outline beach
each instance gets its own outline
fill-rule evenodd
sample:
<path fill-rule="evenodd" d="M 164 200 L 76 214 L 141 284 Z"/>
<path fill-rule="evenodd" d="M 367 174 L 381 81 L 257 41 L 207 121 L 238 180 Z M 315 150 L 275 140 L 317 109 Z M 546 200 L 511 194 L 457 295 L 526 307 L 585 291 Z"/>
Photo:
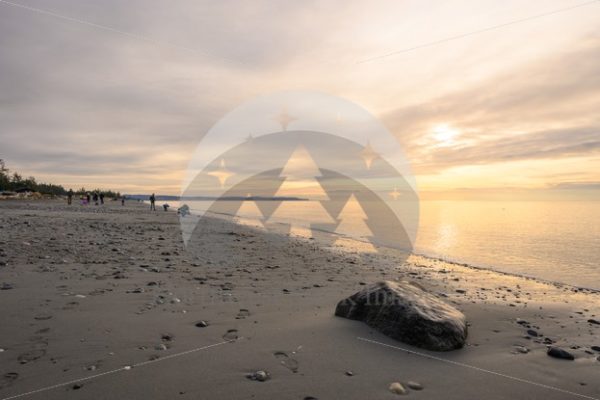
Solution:
<path fill-rule="evenodd" d="M 221 218 L 205 218 L 199 252 L 189 253 L 184 246 L 177 214 L 173 212 L 150 211 L 144 203 L 108 201 L 104 206 L 84 206 L 57 201 L 0 201 L 0 312 L 0 398 L 55 399 L 392 399 L 400 397 L 430 399 L 539 399 L 600 398 L 600 306 L 600 294 L 591 290 L 456 264 L 422 256 L 405 257 L 388 248 L 372 254 L 361 254 L 359 244 L 338 248 L 325 247 L 316 241 L 271 234 Z M 335 304 L 366 286 L 382 280 L 415 282 L 465 314 L 470 327 L 466 347 L 450 352 L 430 352 L 390 339 L 360 322 L 334 317 Z M 408 387 L 408 381 L 418 382 L 423 390 L 409 389 L 405 396 L 390 392 L 389 385 L 397 381 Z M 576 357 L 571 361 L 547 356 L 548 346 L 558 346 Z M 263 382 L 246 377 L 257 371 L 267 371 L 269 379 Z"/>

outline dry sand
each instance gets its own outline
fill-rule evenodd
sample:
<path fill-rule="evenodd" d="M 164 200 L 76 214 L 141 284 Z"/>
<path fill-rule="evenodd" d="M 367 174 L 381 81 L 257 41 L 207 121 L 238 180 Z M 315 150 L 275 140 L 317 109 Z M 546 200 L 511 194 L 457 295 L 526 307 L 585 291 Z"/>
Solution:
<path fill-rule="evenodd" d="M 424 390 L 408 390 L 407 399 L 555 399 L 600 398 L 600 353 L 590 348 L 600 345 L 600 326 L 587 320 L 600 318 L 600 296 L 596 293 L 414 256 L 406 264 L 391 250 L 360 258 L 355 250 L 325 249 L 312 240 L 290 240 L 217 219 L 206 222 L 200 258 L 187 253 L 183 246 L 177 216 L 170 212 L 149 212 L 143 204 L 108 204 L 103 207 L 68 205 L 59 202 L 2 201 L 0 207 L 0 350 L 0 398 L 47 399 L 390 399 L 405 397 L 389 391 L 392 382 L 417 381 Z M 447 354 L 423 351 L 389 339 L 360 322 L 333 317 L 336 303 L 369 283 L 384 279 L 414 280 L 464 311 L 470 324 L 467 347 Z M 558 360 L 547 355 L 546 339 L 574 354 L 575 361 Z M 266 370 L 271 378 L 264 382 L 247 379 L 246 375 L 258 370 Z M 537 331 L 538 338 L 527 333 L 528 328 Z M 201 320 L 208 323 L 208 327 L 196 327 Z M 395 348 L 366 341 L 385 343 Z"/>

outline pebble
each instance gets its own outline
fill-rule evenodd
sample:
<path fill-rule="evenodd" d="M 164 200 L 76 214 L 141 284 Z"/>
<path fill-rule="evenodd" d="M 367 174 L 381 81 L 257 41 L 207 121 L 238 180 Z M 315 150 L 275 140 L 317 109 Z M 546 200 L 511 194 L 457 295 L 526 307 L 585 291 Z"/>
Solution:
<path fill-rule="evenodd" d="M 600 321 L 598 320 L 592 319 L 588 319 L 588 321 L 587 322 L 591 324 L 593 324 L 600 325 Z"/>
<path fill-rule="evenodd" d="M 411 389 L 419 391 L 419 390 L 423 390 L 423 386 L 419 383 L 414 381 L 409 381 L 408 383 L 407 381 L 407 386 Z"/>
<path fill-rule="evenodd" d="M 353 376 L 355 374 L 351 371 L 347 371 L 346 370 L 345 375 L 349 376 Z"/>
<path fill-rule="evenodd" d="M 395 382 L 389 385 L 389 391 L 395 394 L 399 395 L 403 395 L 407 394 L 407 391 L 402 384 L 398 382 Z"/>
<path fill-rule="evenodd" d="M 520 353 L 525 354 L 529 353 L 529 349 L 527 347 L 523 346 L 515 346 L 515 348 L 516 352 Z"/>
<path fill-rule="evenodd" d="M 197 327 L 201 328 L 208 327 L 208 323 L 205 321 L 202 320 L 198 322 L 194 325 Z"/>
<path fill-rule="evenodd" d="M 527 332 L 528 336 L 536 337 L 538 336 L 538 332 L 532 329 L 527 330 Z"/>
<path fill-rule="evenodd" d="M 261 382 L 264 382 L 270 379 L 270 375 L 267 371 L 260 370 L 253 373 L 247 375 L 247 378 L 253 380 Z"/>
<path fill-rule="evenodd" d="M 13 289 L 13 285 L 8 283 L 2 283 L 2 285 L 0 285 L 0 290 L 8 290 Z"/>
<path fill-rule="evenodd" d="M 550 347 L 547 352 L 547 355 L 555 358 L 569 360 L 574 360 L 575 358 L 571 353 L 567 352 L 567 351 L 557 347 Z"/>
<path fill-rule="evenodd" d="M 163 351 L 167 350 L 167 346 L 165 344 L 161 343 L 162 344 L 159 344 L 155 346 L 155 350 Z"/>
<path fill-rule="evenodd" d="M 592 350 L 600 352 L 600 346 L 591 346 L 591 348 Z"/>

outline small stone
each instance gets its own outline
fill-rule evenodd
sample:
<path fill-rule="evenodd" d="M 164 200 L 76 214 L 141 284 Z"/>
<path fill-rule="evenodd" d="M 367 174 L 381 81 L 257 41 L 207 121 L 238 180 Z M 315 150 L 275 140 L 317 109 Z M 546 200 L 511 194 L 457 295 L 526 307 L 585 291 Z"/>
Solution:
<path fill-rule="evenodd" d="M 418 391 L 423 390 L 423 386 L 419 383 L 414 381 L 408 381 L 406 384 L 410 389 Z"/>
<path fill-rule="evenodd" d="M 571 353 L 567 352 L 567 351 L 557 347 L 550 347 L 547 352 L 547 355 L 555 358 L 569 360 L 574 360 L 575 358 Z"/>
<path fill-rule="evenodd" d="M 208 327 L 208 323 L 205 321 L 202 320 L 198 322 L 194 325 L 197 327 L 202 328 Z"/>
<path fill-rule="evenodd" d="M 267 371 L 260 370 L 253 373 L 247 375 L 247 378 L 253 380 L 261 382 L 264 382 L 270 379 L 270 375 Z"/>
<path fill-rule="evenodd" d="M 407 394 L 407 391 L 402 384 L 398 382 L 395 382 L 389 385 L 389 391 L 395 394 L 399 395 L 403 395 Z"/>
<path fill-rule="evenodd" d="M 527 330 L 527 332 L 528 336 L 536 337 L 538 336 L 538 332 L 532 329 Z"/>
<path fill-rule="evenodd" d="M 167 350 L 167 346 L 165 344 L 161 343 L 162 344 L 159 344 L 155 346 L 155 350 L 162 351 L 163 351 Z"/>
<path fill-rule="evenodd" d="M 123 369 L 126 370 L 130 370 L 133 368 L 130 366 L 124 366 Z"/>
<path fill-rule="evenodd" d="M 600 346 L 591 346 L 591 349 L 595 351 L 600 352 Z"/>
<path fill-rule="evenodd" d="M 2 283 L 0 286 L 0 290 L 8 290 L 13 289 L 13 285 L 8 283 Z"/>
<path fill-rule="evenodd" d="M 75 383 L 77 384 L 73 384 L 72 387 L 73 390 L 78 390 L 82 388 L 83 386 L 83 384 L 79 383 Z"/>
<path fill-rule="evenodd" d="M 598 320 L 592 319 L 588 319 L 588 321 L 587 322 L 591 324 L 600 325 L 600 321 Z"/>
<path fill-rule="evenodd" d="M 523 346 L 515 346 L 515 351 L 519 353 L 526 354 L 530 351 L 529 350 L 527 347 Z"/>
<path fill-rule="evenodd" d="M 346 370 L 345 375 L 349 376 L 353 376 L 355 374 L 351 371 L 347 371 Z"/>

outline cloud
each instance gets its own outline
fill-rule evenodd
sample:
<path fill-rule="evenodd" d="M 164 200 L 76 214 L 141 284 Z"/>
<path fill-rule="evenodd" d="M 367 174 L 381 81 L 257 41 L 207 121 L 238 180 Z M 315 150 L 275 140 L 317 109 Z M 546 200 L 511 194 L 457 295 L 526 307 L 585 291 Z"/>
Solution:
<path fill-rule="evenodd" d="M 0 4 L 0 155 L 13 168 L 60 183 L 62 179 L 100 182 L 106 177 L 106 184 L 126 181 L 150 188 L 178 186 L 190 155 L 202 136 L 221 116 L 246 99 L 275 90 L 297 88 L 324 91 L 343 96 L 371 108 L 376 115 L 389 108 L 382 117 L 404 144 L 419 172 L 437 171 L 466 163 L 479 164 L 543 157 L 567 157 L 573 154 L 597 154 L 597 142 L 593 136 L 598 124 L 600 48 L 597 36 L 579 42 L 580 28 L 567 24 L 561 35 L 578 44 L 570 51 L 515 70 L 511 62 L 563 42 L 549 39 L 531 51 L 515 46 L 515 39 L 529 28 L 537 38 L 543 34 L 525 26 L 397 58 L 357 66 L 354 61 L 414 43 L 425 42 L 473 28 L 471 14 L 488 18 L 488 4 L 440 6 L 432 16 L 431 7 L 415 2 L 349 3 L 340 8 L 339 2 L 274 2 L 270 0 L 207 2 L 92 1 L 28 0 L 26 4 L 139 35 L 145 40 Z M 436 147 L 429 136 L 432 126 L 442 122 L 458 127 L 461 132 L 455 147 Z M 476 85 L 463 67 L 487 78 Z M 499 9 L 507 19 L 513 19 L 514 6 Z M 435 98 L 430 95 L 441 81 L 445 86 Z M 593 23 L 579 14 L 582 30 Z M 504 56 L 511 45 L 515 54 Z M 505 72 L 491 76 L 499 68 Z"/>
<path fill-rule="evenodd" d="M 421 171 L 433 172 L 457 165 L 471 165 L 534 159 L 566 157 L 597 154 L 600 148 L 600 116 L 596 111 L 600 108 L 600 38 L 595 36 L 580 43 L 578 48 L 553 57 L 544 59 L 481 83 L 475 87 L 460 91 L 417 105 L 393 110 L 385 114 L 384 120 L 412 155 Z M 435 126 L 444 123 L 461 132 L 453 146 L 436 146 L 436 141 L 431 133 Z"/>

